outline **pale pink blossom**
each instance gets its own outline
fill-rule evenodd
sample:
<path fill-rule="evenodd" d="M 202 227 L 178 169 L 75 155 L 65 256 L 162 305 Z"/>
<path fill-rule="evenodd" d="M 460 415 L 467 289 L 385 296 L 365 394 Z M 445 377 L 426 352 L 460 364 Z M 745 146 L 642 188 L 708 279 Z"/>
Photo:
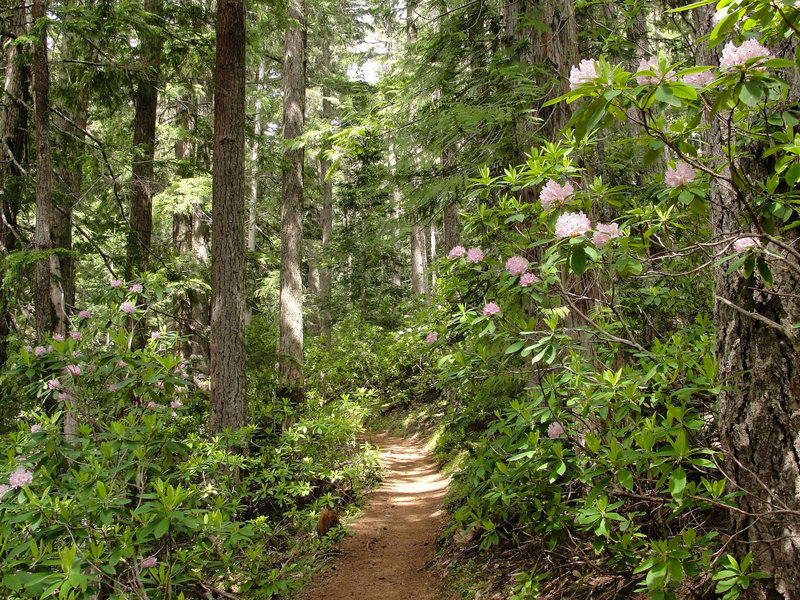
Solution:
<path fill-rule="evenodd" d="M 156 566 L 158 561 L 157 562 L 157 558 L 154 556 L 150 556 L 141 561 L 140 566 L 141 564 L 141 568 L 152 568 Z"/>
<path fill-rule="evenodd" d="M 9 475 L 9 484 L 11 488 L 20 488 L 31 483 L 33 479 L 33 474 L 29 471 L 23 468 L 18 468 Z"/>
<path fill-rule="evenodd" d="M 495 315 L 500 313 L 501 311 L 500 307 L 496 303 L 492 302 L 485 305 L 483 309 L 483 314 L 488 317 Z"/>
<path fill-rule="evenodd" d="M 680 161 L 674 169 L 668 169 L 665 173 L 665 182 L 668 187 L 677 187 L 684 186 L 694 181 L 696 176 L 694 169 L 686 163 Z"/>
<path fill-rule="evenodd" d="M 150 401 L 149 403 L 148 401 L 147 408 L 150 409 L 154 409 L 156 408 L 156 404 L 152 401 Z"/>
<path fill-rule="evenodd" d="M 0 499 L 1 501 L 5 494 L 9 492 L 12 488 L 8 485 L 4 484 L 0 484 Z"/>
<path fill-rule="evenodd" d="M 548 438 L 555 439 L 559 437 L 565 433 L 564 427 L 558 422 L 554 420 L 548 427 Z"/>
<path fill-rule="evenodd" d="M 574 90 L 582 84 L 592 82 L 597 76 L 597 61 L 590 59 L 582 59 L 578 65 L 572 66 L 569 77 L 570 89 Z"/>
<path fill-rule="evenodd" d="M 39 424 L 35 424 L 30 427 L 30 433 L 35 434 L 33 433 L 37 433 L 41 431 L 41 425 Z"/>
<path fill-rule="evenodd" d="M 685 84 L 700 87 L 704 87 L 714 81 L 715 77 L 711 70 L 684 75 L 683 80 Z"/>
<path fill-rule="evenodd" d="M 533 273 L 525 273 L 520 280 L 520 287 L 528 287 L 535 283 L 539 281 L 539 278 Z"/>
<path fill-rule="evenodd" d="M 539 199 L 544 210 L 546 211 L 553 207 L 557 207 L 562 205 L 568 201 L 574 193 L 574 189 L 569 181 L 562 186 L 550 178 L 543 188 L 540 194 Z"/>
<path fill-rule="evenodd" d="M 59 342 L 63 342 L 65 339 L 64 335 L 60 334 L 56 334 L 52 336 L 54 340 Z"/>
<path fill-rule="evenodd" d="M 152 331 L 150 334 L 150 338 L 153 339 L 158 339 L 160 336 L 160 332 L 158 331 Z"/>
<path fill-rule="evenodd" d="M 72 339 L 77 341 L 81 339 L 81 333 L 77 331 L 71 333 L 71 337 Z"/>
<path fill-rule="evenodd" d="M 639 75 L 636 77 L 637 81 L 640 85 L 657 84 L 663 79 L 669 81 L 676 81 L 675 71 L 671 70 L 665 74 L 661 73 L 658 63 L 657 57 L 652 57 L 649 59 L 642 58 L 639 63 L 637 70 L 640 71 L 654 71 L 658 76 L 643 75 Z"/>
<path fill-rule="evenodd" d="M 108 388 L 109 392 L 114 393 L 118 391 L 119 390 L 119 386 L 116 384 L 113 383 L 108 386 Z"/>
<path fill-rule="evenodd" d="M 87 310 L 81 310 L 78 314 L 79 317 L 85 318 L 89 318 L 91 315 L 91 313 Z"/>
<path fill-rule="evenodd" d="M 506 261 L 505 268 L 511 275 L 520 275 L 524 273 L 527 269 L 528 265 L 528 261 L 524 258 L 520 256 L 512 256 Z"/>
<path fill-rule="evenodd" d="M 448 254 L 448 259 L 455 260 L 465 255 L 466 251 L 463 246 L 457 245 L 450 250 Z"/>
<path fill-rule="evenodd" d="M 110 282 L 110 287 L 115 288 L 117 288 L 122 287 L 123 283 L 120 279 L 115 279 Z"/>
<path fill-rule="evenodd" d="M 129 291 L 133 293 L 140 293 L 143 291 L 143 287 L 141 284 L 135 283 L 137 284 L 133 284 L 129 287 Z"/>
<path fill-rule="evenodd" d="M 54 351 L 54 347 L 50 344 L 49 346 L 48 344 L 47 350 L 48 352 L 52 352 Z"/>
<path fill-rule="evenodd" d="M 75 358 L 77 358 L 81 356 L 81 352 L 77 350 L 73 350 L 75 351 L 72 351 L 72 356 Z"/>
<path fill-rule="evenodd" d="M 131 303 L 127 301 L 126 301 L 121 304 L 120 309 L 122 311 L 128 314 L 132 314 L 136 311 L 136 307 Z"/>
<path fill-rule="evenodd" d="M 429 332 L 426 338 L 426 342 L 429 344 L 432 344 L 438 341 L 438 333 L 435 331 Z"/>
<path fill-rule="evenodd" d="M 69 399 L 69 398 L 68 394 L 64 392 L 60 392 L 57 396 L 57 401 L 62 402 L 63 402 Z"/>
<path fill-rule="evenodd" d="M 170 407 L 174 409 L 177 409 L 183 406 L 182 402 L 181 402 L 178 400 L 174 400 L 170 402 Z"/>
<path fill-rule="evenodd" d="M 476 264 L 481 261 L 484 257 L 484 252 L 479 248 L 472 248 L 467 252 L 466 259 L 467 262 Z"/>
<path fill-rule="evenodd" d="M 47 382 L 47 389 L 52 390 L 58 389 L 61 386 L 61 382 L 57 379 L 52 379 Z"/>
<path fill-rule="evenodd" d="M 45 347 L 41 346 L 35 346 L 37 347 L 34 349 L 34 353 L 36 357 L 44 355 L 46 351 Z"/>
<path fill-rule="evenodd" d="M 619 237 L 621 235 L 618 224 L 616 223 L 609 224 L 597 223 L 595 228 L 596 230 L 593 236 L 593 242 L 597 249 L 601 247 L 611 239 Z"/>
<path fill-rule="evenodd" d="M 117 363 L 117 367 L 122 368 L 123 368 L 128 366 L 126 362 L 122 360 L 121 360 Z"/>
<path fill-rule="evenodd" d="M 68 365 L 64 368 L 70 375 L 75 376 L 79 376 L 81 373 L 81 369 L 76 365 Z"/>
<path fill-rule="evenodd" d="M 159 381 L 155 383 L 155 385 L 158 389 L 159 388 L 163 389 L 164 385 L 162 381 Z M 364 352 L 361 353 L 364 354 Z"/>
<path fill-rule="evenodd" d="M 758 238 L 748 237 L 738 238 L 734 243 L 733 246 L 736 252 L 743 252 L 749 249 L 761 246 L 761 242 Z"/>
<path fill-rule="evenodd" d="M 738 66 L 744 66 L 748 60 L 762 57 L 766 59 L 773 58 L 771 51 L 767 48 L 758 43 L 756 39 L 749 39 L 744 42 L 738 47 L 731 41 L 727 43 L 722 52 L 720 63 L 720 68 L 726 70 Z M 758 65 L 761 61 L 754 64 Z"/>
<path fill-rule="evenodd" d="M 25 348 L 26 352 L 30 353 L 29 354 L 34 352 L 33 346 L 27 345 L 23 348 Z"/>
<path fill-rule="evenodd" d="M 591 229 L 591 222 L 582 210 L 575 213 L 568 212 L 559 216 L 555 225 L 555 235 L 559 238 L 576 237 L 582 235 Z"/>

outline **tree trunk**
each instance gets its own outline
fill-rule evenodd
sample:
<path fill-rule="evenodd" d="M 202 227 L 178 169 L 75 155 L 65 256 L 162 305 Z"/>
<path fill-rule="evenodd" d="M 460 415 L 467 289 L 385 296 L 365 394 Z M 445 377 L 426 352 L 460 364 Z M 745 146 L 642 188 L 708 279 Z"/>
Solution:
<path fill-rule="evenodd" d="M 423 225 L 412 225 L 411 232 L 411 267 L 412 289 L 413 294 L 427 297 L 428 291 L 426 251 L 425 228 Z"/>
<path fill-rule="evenodd" d="M 720 437 L 725 457 L 725 473 L 732 491 L 745 492 L 735 500 L 740 511 L 730 511 L 731 529 L 736 535 L 733 547 L 740 558 L 752 551 L 754 558 L 753 570 L 767 572 L 773 578 L 753 581 L 742 597 L 761 600 L 795 600 L 800 598 L 800 520 L 796 514 L 774 514 L 777 510 L 800 511 L 800 384 L 800 339 L 793 324 L 800 321 L 800 273 L 787 265 L 798 263 L 799 229 L 788 226 L 779 234 L 783 243 L 794 252 L 769 244 L 769 264 L 775 281 L 768 288 L 756 272 L 749 280 L 743 277 L 740 269 L 728 273 L 726 264 L 718 266 L 714 273 L 715 352 L 719 363 L 719 378 L 724 385 L 718 399 Z M 727 139 L 727 126 L 718 119 L 713 119 L 706 136 L 711 153 L 725 163 L 709 191 L 712 231 L 714 239 L 759 229 L 761 225 L 748 219 L 749 192 L 726 181 L 738 170 L 734 181 L 763 181 L 775 169 L 770 159 L 746 159 L 730 162 L 726 157 L 726 148 L 735 141 Z M 707 34 L 712 29 L 713 5 L 694 11 L 699 35 Z M 702 46 L 697 58 L 700 65 L 719 64 L 718 50 Z M 794 59 L 791 39 L 783 48 L 772 47 L 776 55 Z M 788 100 L 797 103 L 799 91 L 795 80 Z M 760 158 L 764 146 L 754 146 L 747 154 Z"/>
<path fill-rule="evenodd" d="M 460 225 L 458 192 L 454 190 L 450 193 L 443 210 L 443 238 L 444 248 L 447 252 L 460 243 L 460 233 L 461 229 Z M 442 164 L 445 178 L 456 166 L 456 149 L 454 145 L 449 145 L 442 155 Z"/>
<path fill-rule="evenodd" d="M 332 237 L 333 223 L 333 211 L 332 207 L 333 195 L 333 181 L 326 178 L 331 166 L 331 161 L 323 156 L 319 162 L 320 177 L 322 184 L 321 237 L 321 252 L 323 261 L 328 259 Z M 331 341 L 331 317 L 329 305 L 331 286 L 331 269 L 327 267 L 322 267 L 319 274 L 320 322 L 320 333 L 326 340 L 329 345 Z M 330 123 L 333 116 L 333 105 L 330 99 L 332 91 L 329 86 L 323 85 L 322 118 L 325 123 Z M 329 35 L 327 30 L 323 38 L 322 57 L 322 68 L 326 77 L 330 75 L 330 48 Z"/>
<path fill-rule="evenodd" d="M 157 89 L 162 47 L 161 38 L 143 30 L 139 36 L 142 47 L 141 63 L 142 71 L 136 91 L 133 143 L 134 147 L 130 201 L 129 226 L 126 254 L 125 277 L 129 279 L 133 278 L 136 272 L 143 272 L 147 270 L 152 234 L 152 201 L 154 181 L 154 165 L 158 91 Z M 161 0 L 144 0 L 144 11 L 159 16 L 162 11 Z"/>
<path fill-rule="evenodd" d="M 209 433 L 216 434 L 227 428 L 238 429 L 247 423 L 247 397 L 245 363 L 245 148 L 245 6 L 243 0 L 220 0 L 217 9 L 214 114 L 214 162 L 212 192 L 212 285 L 210 365 L 211 385 L 209 423 Z"/>
<path fill-rule="evenodd" d="M 36 213 L 35 248 L 39 252 L 50 252 L 49 257 L 40 259 L 36 262 L 34 284 L 35 324 L 37 339 L 42 340 L 51 332 L 66 334 L 66 315 L 64 309 L 64 295 L 61 283 L 60 257 L 52 251 L 54 247 L 55 211 L 52 202 L 52 184 L 51 151 L 49 136 L 49 69 L 47 53 L 47 31 L 43 28 L 33 44 L 33 66 L 34 114 L 37 154 Z M 33 20 L 35 25 L 38 19 L 45 17 L 46 10 L 42 0 L 33 0 Z"/>
<path fill-rule="evenodd" d="M 281 382 L 284 394 L 298 406 L 303 400 L 303 329 L 301 268 L 303 239 L 302 235 L 303 197 L 304 147 L 286 149 L 282 186 L 283 196 L 281 212 L 280 328 L 278 346 Z M 283 91 L 284 99 L 283 140 L 294 140 L 302 134 L 304 124 L 305 100 L 305 0 L 289 0 L 288 15 L 291 21 L 286 32 L 284 56 Z"/>
<path fill-rule="evenodd" d="M 13 43 L 7 43 L 5 55 L 5 74 L 2 99 L 0 97 L 0 188 L 4 193 L 0 195 L 0 257 L 16 250 L 19 244 L 18 217 L 24 181 L 24 174 L 21 168 L 25 162 L 26 128 L 28 113 L 26 106 L 28 97 L 29 73 L 25 62 L 21 59 L 22 47 Z M 13 318 L 5 296 L 4 288 L 0 284 L 0 369 L 7 361 L 7 338 L 13 327 Z M 8 24 L 11 35 L 18 37 L 26 33 L 26 10 L 24 6 L 11 9 Z"/>

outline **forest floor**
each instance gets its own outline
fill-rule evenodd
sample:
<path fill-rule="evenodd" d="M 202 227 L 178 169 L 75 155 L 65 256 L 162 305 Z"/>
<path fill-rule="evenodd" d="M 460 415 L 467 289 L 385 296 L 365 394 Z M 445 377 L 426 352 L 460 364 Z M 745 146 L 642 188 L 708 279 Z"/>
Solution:
<path fill-rule="evenodd" d="M 433 561 L 435 541 L 444 520 L 442 504 L 449 482 L 448 478 L 440 473 L 434 457 L 421 440 L 400 438 L 386 434 L 374 434 L 368 439 L 380 449 L 380 457 L 384 470 L 383 484 L 368 496 L 368 504 L 361 514 L 350 526 L 354 535 L 345 537 L 339 545 L 342 555 L 335 558 L 331 566 L 317 578 L 303 596 L 304 600 L 330 600 L 349 599 L 372 600 L 435 600 L 438 581 L 429 568 Z"/>

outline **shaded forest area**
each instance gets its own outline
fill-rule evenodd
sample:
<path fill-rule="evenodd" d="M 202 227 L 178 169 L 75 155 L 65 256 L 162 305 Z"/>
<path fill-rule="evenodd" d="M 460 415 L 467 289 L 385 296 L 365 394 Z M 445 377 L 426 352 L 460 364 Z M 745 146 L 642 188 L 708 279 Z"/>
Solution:
<path fill-rule="evenodd" d="M 4 599 L 296 598 L 345 530 L 313 531 L 323 508 L 348 516 L 381 476 L 376 450 L 363 438 L 364 427 L 416 430 L 430 436 L 439 460 L 453 475 L 438 551 L 442 597 L 724 599 L 794 600 L 800 597 L 800 395 L 798 387 L 800 143 L 799 12 L 790 0 L 573 2 L 569 0 L 243 1 L 0 0 L 3 87 L 0 114 L 0 593 Z"/>

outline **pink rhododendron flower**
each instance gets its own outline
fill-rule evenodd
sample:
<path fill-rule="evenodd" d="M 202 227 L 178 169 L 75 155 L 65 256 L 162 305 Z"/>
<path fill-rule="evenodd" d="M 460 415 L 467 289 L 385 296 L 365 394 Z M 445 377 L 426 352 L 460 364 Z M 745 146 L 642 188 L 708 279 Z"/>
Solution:
<path fill-rule="evenodd" d="M 574 237 L 582 235 L 591 229 L 591 222 L 582 210 L 575 213 L 568 212 L 559 216 L 555 225 L 555 233 L 556 237 L 560 238 Z"/>
<path fill-rule="evenodd" d="M 154 556 L 150 556 L 141 561 L 140 566 L 141 564 L 141 568 L 152 568 L 156 566 L 157 564 L 157 558 Z"/>
<path fill-rule="evenodd" d="M 723 50 L 720 61 L 720 68 L 726 70 L 738 66 L 744 66 L 747 61 L 751 59 L 762 57 L 766 59 L 773 58 L 771 51 L 767 48 L 758 43 L 756 39 L 749 39 L 744 42 L 738 47 L 731 41 L 727 43 Z M 762 61 L 759 61 L 756 66 Z"/>
<path fill-rule="evenodd" d="M 57 401 L 62 402 L 66 401 L 69 397 L 66 393 L 62 392 L 60 392 L 57 396 Z"/>
<path fill-rule="evenodd" d="M 500 307 L 496 303 L 492 302 L 485 305 L 483 309 L 483 314 L 488 317 L 492 316 L 501 312 Z"/>
<path fill-rule="evenodd" d="M 72 353 L 72 356 L 75 358 L 79 358 L 77 357 L 81 356 L 81 352 L 76 350 L 75 349 Z"/>
<path fill-rule="evenodd" d="M 54 390 L 60 387 L 61 386 L 61 382 L 57 379 L 52 379 L 47 382 L 47 389 Z"/>
<path fill-rule="evenodd" d="M 91 313 L 87 310 L 81 310 L 78 314 L 79 317 L 85 318 L 89 318 L 91 315 Z"/>
<path fill-rule="evenodd" d="M 671 70 L 667 73 L 659 76 L 640 75 L 636 77 L 637 81 L 640 85 L 653 84 L 657 84 L 663 79 L 670 81 L 676 81 L 675 71 Z M 644 71 L 648 70 L 660 74 L 660 70 L 657 57 L 652 57 L 649 59 L 641 59 L 637 68 L 638 71 Z"/>
<path fill-rule="evenodd" d="M 566 433 L 564 428 L 559 422 L 555 421 L 548 426 L 548 439 L 555 439 Z"/>
<path fill-rule="evenodd" d="M 150 409 L 154 409 L 156 408 L 156 404 L 152 401 L 150 401 L 149 403 L 148 401 L 147 408 Z"/>
<path fill-rule="evenodd" d="M 33 347 L 29 345 L 27 345 L 23 348 L 25 348 L 26 352 L 30 353 L 29 354 L 34 352 Z"/>
<path fill-rule="evenodd" d="M 476 264 L 481 261 L 484 257 L 483 251 L 479 248 L 471 248 L 467 253 L 466 257 L 466 261 L 470 263 L 474 263 Z"/>
<path fill-rule="evenodd" d="M 33 474 L 29 471 L 23 468 L 19 468 L 10 474 L 9 479 L 9 485 L 13 488 L 20 488 L 31 483 L 33 479 Z"/>
<path fill-rule="evenodd" d="M 519 256 L 512 256 L 506 261 L 505 268 L 511 275 L 520 275 L 524 273 L 527 269 L 528 265 L 528 261 L 524 258 Z"/>
<path fill-rule="evenodd" d="M 68 365 L 64 368 L 70 375 L 75 376 L 79 376 L 81 373 L 81 369 L 76 365 Z"/>
<path fill-rule="evenodd" d="M 152 331 L 150 334 L 150 338 L 153 339 L 158 339 L 160 336 L 160 332 L 158 331 Z"/>
<path fill-rule="evenodd" d="M 71 338 L 76 341 L 81 339 L 81 333 L 77 331 L 71 333 Z"/>
<path fill-rule="evenodd" d="M 181 407 L 184 405 L 178 400 L 174 400 L 170 402 L 170 404 L 171 408 L 176 409 Z"/>
<path fill-rule="evenodd" d="M 42 346 L 38 346 L 34 349 L 34 353 L 36 357 L 41 356 L 45 354 L 46 353 L 46 349 Z"/>
<path fill-rule="evenodd" d="M 557 207 L 567 202 L 574 192 L 574 189 L 570 182 L 568 182 L 562 186 L 550 178 L 543 188 L 540 194 L 539 199 L 544 210 L 546 211 L 553 207 Z"/>
<path fill-rule="evenodd" d="M 679 162 L 674 169 L 668 169 L 665 173 L 665 183 L 670 187 L 678 187 L 686 185 L 694 181 L 696 176 L 693 168 L 685 162 Z"/>
<path fill-rule="evenodd" d="M 539 278 L 533 273 L 525 273 L 520 280 L 520 287 L 528 287 L 535 283 L 539 281 Z"/>
<path fill-rule="evenodd" d="M 30 429 L 30 433 L 37 433 L 41 431 L 41 425 L 39 424 L 33 424 Z"/>
<path fill-rule="evenodd" d="M 438 341 L 438 333 L 435 331 L 429 332 L 426 338 L 426 342 L 429 344 L 432 344 Z"/>
<path fill-rule="evenodd" d="M 746 237 L 738 239 L 734 242 L 733 246 L 736 252 L 743 252 L 751 248 L 757 247 L 761 246 L 761 242 L 758 238 Z"/>
<path fill-rule="evenodd" d="M 117 363 L 117 367 L 122 368 L 123 368 L 128 366 L 126 362 L 122 360 L 121 360 Z"/>
<path fill-rule="evenodd" d="M 457 245 L 450 250 L 448 254 L 448 259 L 453 260 L 457 259 L 465 255 L 466 251 L 463 246 Z"/>
<path fill-rule="evenodd" d="M 0 500 L 2 500 L 3 496 L 7 493 L 12 489 L 9 485 L 4 484 L 0 484 Z"/>
<path fill-rule="evenodd" d="M 697 73 L 686 74 L 683 78 L 683 82 L 688 85 L 699 87 L 704 87 L 714 81 L 715 77 L 711 70 Z"/>
<path fill-rule="evenodd" d="M 136 307 L 131 303 L 127 301 L 124 301 L 120 307 L 121 308 L 119 309 L 128 314 L 132 314 L 136 311 Z"/>
<path fill-rule="evenodd" d="M 64 335 L 60 334 L 56 334 L 52 336 L 54 340 L 59 342 L 63 342 L 65 339 Z"/>
<path fill-rule="evenodd" d="M 117 288 L 122 287 L 123 283 L 120 279 L 115 279 L 110 282 L 110 287 L 115 288 Z"/>
<path fill-rule="evenodd" d="M 109 392 L 113 393 L 118 391 L 119 390 L 119 386 L 116 384 L 111 383 L 108 387 Z"/>
<path fill-rule="evenodd" d="M 582 84 L 592 82 L 597 76 L 597 62 L 593 59 L 582 59 L 578 65 L 572 66 L 569 77 L 570 89 L 574 90 Z"/>
<path fill-rule="evenodd" d="M 155 383 L 155 384 L 157 388 L 163 388 L 164 385 L 162 381 L 159 381 Z M 362 352 L 362 356 L 364 353 L 365 352 Z"/>
<path fill-rule="evenodd" d="M 140 293 L 144 290 L 142 285 L 137 283 L 138 284 L 134 284 L 129 287 L 129 291 L 133 293 Z"/>
<path fill-rule="evenodd" d="M 595 228 L 596 230 L 593 236 L 593 242 L 597 249 L 601 247 L 611 239 L 619 237 L 621 235 L 618 224 L 616 223 L 609 224 L 597 223 Z"/>

